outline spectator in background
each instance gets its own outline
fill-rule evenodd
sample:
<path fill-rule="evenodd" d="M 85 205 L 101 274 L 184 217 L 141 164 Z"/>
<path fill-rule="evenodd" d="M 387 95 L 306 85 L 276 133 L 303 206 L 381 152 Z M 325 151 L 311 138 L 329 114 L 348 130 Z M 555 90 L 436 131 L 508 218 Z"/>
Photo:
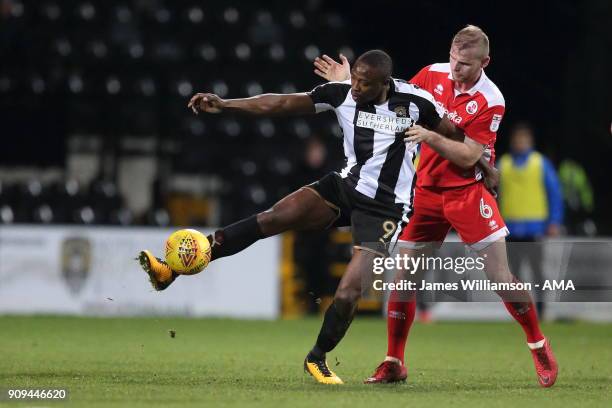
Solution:
<path fill-rule="evenodd" d="M 500 210 L 510 231 L 509 242 L 529 242 L 537 244 L 527 245 L 510 244 L 508 249 L 511 270 L 519 277 L 522 263 L 526 260 L 529 264 L 532 273 L 533 283 L 542 285 L 544 280 L 542 272 L 542 245 L 536 243 L 544 237 L 554 237 L 559 235 L 563 218 L 563 204 L 561 188 L 556 172 L 551 162 L 539 152 L 534 149 L 534 131 L 528 123 L 519 123 L 512 130 L 510 140 L 510 153 L 503 155 L 499 163 L 500 169 Z M 543 317 L 544 309 L 543 296 L 541 290 L 536 290 L 535 299 L 539 315 Z"/>
<path fill-rule="evenodd" d="M 566 206 L 567 212 L 565 225 L 569 234 L 576 235 L 581 235 L 594 236 L 597 230 L 595 224 L 592 219 L 592 215 L 594 208 L 594 203 L 593 192 L 586 172 L 580 164 L 570 159 L 566 159 L 561 162 L 559 169 L 559 176 L 563 189 L 564 201 Z"/>

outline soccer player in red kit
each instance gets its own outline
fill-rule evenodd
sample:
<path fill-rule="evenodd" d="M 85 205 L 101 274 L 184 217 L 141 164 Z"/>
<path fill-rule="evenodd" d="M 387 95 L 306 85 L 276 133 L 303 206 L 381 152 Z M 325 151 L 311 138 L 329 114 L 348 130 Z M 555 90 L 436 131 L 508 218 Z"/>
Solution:
<path fill-rule="evenodd" d="M 451 227 L 455 229 L 462 240 L 484 257 L 487 277 L 493 282 L 516 283 L 517 279 L 511 273 L 508 266 L 505 243 L 508 231 L 498 209 L 496 201 L 480 180 L 483 176 L 474 164 L 482 154 L 494 163 L 496 134 L 505 111 L 505 103 L 502 93 L 485 74 L 484 69 L 490 62 L 488 37 L 479 27 L 469 25 L 454 35 L 450 51 L 450 62 L 434 64 L 424 68 L 409 81 L 431 93 L 447 115 L 467 135 L 463 144 L 453 144 L 436 133 L 419 126 L 412 127 L 407 133 L 407 142 L 421 143 L 421 156 L 417 173 L 416 192 L 414 196 L 413 214 L 398 238 L 403 247 L 400 252 L 410 257 L 417 257 L 429 251 L 437 243 L 442 243 Z M 385 383 L 403 381 L 408 377 L 404 361 L 404 351 L 408 333 L 414 319 L 416 307 L 416 291 L 401 294 L 394 290 L 390 296 L 387 315 L 388 341 L 387 356 L 365 383 Z M 540 330 L 536 311 L 529 292 L 525 290 L 497 291 L 510 314 L 523 328 L 534 362 L 540 386 L 551 387 L 556 380 L 558 367 L 549 343 Z M 325 56 L 315 61 L 316 73 L 328 79 L 338 80 L 340 74 L 347 75 L 348 61 L 341 55 L 342 65 Z M 401 270 L 396 279 L 407 278 Z"/>

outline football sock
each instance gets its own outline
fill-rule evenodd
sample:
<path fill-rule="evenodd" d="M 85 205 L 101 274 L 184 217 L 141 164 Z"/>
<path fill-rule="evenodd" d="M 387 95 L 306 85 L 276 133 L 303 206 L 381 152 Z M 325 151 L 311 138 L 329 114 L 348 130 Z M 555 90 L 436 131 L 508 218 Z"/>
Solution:
<path fill-rule="evenodd" d="M 323 323 L 315 345 L 309 354 L 317 359 L 324 359 L 327 352 L 333 350 L 337 344 L 341 341 L 348 329 L 353 319 L 356 305 L 336 300 L 328 307 L 325 314 Z"/>
<path fill-rule="evenodd" d="M 211 261 L 220 258 L 232 255 L 241 251 L 260 239 L 264 237 L 258 224 L 257 219 L 257 214 L 250 217 L 239 221 L 214 232 L 214 238 L 211 234 L 207 237 L 211 243 Z"/>
<path fill-rule="evenodd" d="M 540 329 L 536 309 L 530 294 L 528 290 L 501 290 L 496 292 L 501 298 L 507 310 L 512 316 L 522 327 L 526 335 L 528 343 L 537 343 L 544 339 L 544 337 Z M 520 283 L 519 279 L 513 276 L 512 283 Z"/>
<path fill-rule="evenodd" d="M 399 360 L 403 366 L 404 360 L 405 346 L 410 328 L 414 320 L 416 308 L 416 301 L 415 296 L 406 299 L 402 299 L 397 295 L 397 291 L 392 291 L 389 300 L 387 310 L 387 333 L 388 345 L 387 356 Z"/>
<path fill-rule="evenodd" d="M 526 335 L 528 344 L 533 344 L 543 341 L 544 337 L 540 329 L 537 314 L 533 302 L 508 302 L 504 301 L 506 308 L 517 322 L 521 325 Z"/>

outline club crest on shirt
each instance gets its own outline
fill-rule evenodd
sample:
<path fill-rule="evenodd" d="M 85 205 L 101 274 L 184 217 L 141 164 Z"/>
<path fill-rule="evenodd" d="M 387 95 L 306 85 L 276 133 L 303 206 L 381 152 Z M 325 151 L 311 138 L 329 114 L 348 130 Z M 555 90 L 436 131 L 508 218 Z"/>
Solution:
<path fill-rule="evenodd" d="M 395 114 L 399 117 L 406 117 L 407 115 L 407 111 L 405 106 L 396 106 L 394 110 Z"/>
<path fill-rule="evenodd" d="M 468 114 L 472 114 L 472 115 L 476 113 L 478 109 L 478 105 L 476 101 L 470 101 L 466 106 L 466 111 Z"/>

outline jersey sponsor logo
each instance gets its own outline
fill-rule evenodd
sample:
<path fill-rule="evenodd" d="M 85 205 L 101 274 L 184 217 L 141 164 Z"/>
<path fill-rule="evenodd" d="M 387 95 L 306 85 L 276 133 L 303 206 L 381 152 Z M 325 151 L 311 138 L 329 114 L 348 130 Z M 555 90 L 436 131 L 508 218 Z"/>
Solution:
<path fill-rule="evenodd" d="M 460 124 L 461 123 L 463 118 L 459 115 L 458 115 L 456 111 L 450 112 L 446 111 L 448 112 L 447 115 L 450 120 L 456 124 Z"/>
<path fill-rule="evenodd" d="M 438 112 L 442 117 L 445 113 L 449 119 L 457 125 L 461 123 L 463 118 L 462 117 L 458 115 L 456 111 L 450 112 L 446 109 L 446 108 L 441 102 L 437 101 L 435 101 L 437 113 Z"/>
<path fill-rule="evenodd" d="M 488 219 L 492 217 L 493 215 L 493 211 L 491 207 L 485 203 L 483 198 L 481 198 L 480 201 L 480 213 L 483 218 Z"/>
<path fill-rule="evenodd" d="M 378 114 L 361 111 L 359 111 L 355 126 L 371 129 L 381 133 L 393 135 L 396 133 L 403 132 L 414 124 L 414 120 L 409 117 L 395 117 L 385 114 Z"/>
<path fill-rule="evenodd" d="M 502 119 L 502 115 L 500 114 L 494 114 L 492 118 L 491 124 L 490 127 L 490 131 L 495 132 L 499 129 L 499 126 Z"/>
<path fill-rule="evenodd" d="M 478 105 L 476 101 L 472 100 L 466 106 L 466 111 L 467 113 L 472 115 L 476 113 L 478 109 Z"/>
<path fill-rule="evenodd" d="M 435 88 L 434 89 L 434 93 L 441 95 L 443 94 L 444 88 L 442 84 L 437 84 Z"/>

